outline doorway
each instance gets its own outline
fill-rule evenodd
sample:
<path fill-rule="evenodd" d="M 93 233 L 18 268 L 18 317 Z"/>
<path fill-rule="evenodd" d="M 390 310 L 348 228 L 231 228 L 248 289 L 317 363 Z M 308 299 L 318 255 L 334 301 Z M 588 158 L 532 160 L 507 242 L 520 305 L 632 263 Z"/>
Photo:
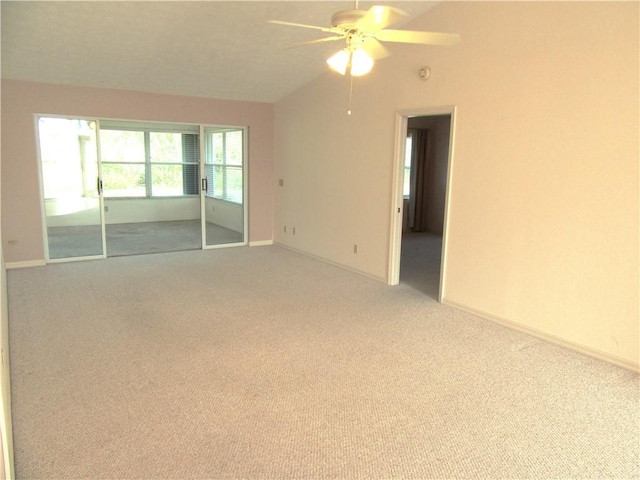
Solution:
<path fill-rule="evenodd" d="M 243 245 L 247 243 L 247 214 L 246 170 L 247 127 L 207 126 L 45 116 L 36 116 L 45 239 L 45 259 L 50 262 Z"/>
<path fill-rule="evenodd" d="M 407 284 L 438 301 L 442 301 L 444 294 L 444 261 L 446 250 L 446 226 L 450 173 L 452 156 L 455 107 L 398 113 L 396 147 L 396 177 L 394 181 L 395 196 L 397 203 L 394 207 L 391 237 L 389 284 L 394 285 L 400 283 Z"/>

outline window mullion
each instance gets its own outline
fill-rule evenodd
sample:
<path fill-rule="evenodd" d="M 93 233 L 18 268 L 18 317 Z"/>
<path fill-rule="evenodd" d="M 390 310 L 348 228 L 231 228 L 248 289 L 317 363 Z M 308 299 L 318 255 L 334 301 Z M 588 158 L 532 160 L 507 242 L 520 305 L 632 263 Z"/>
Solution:
<path fill-rule="evenodd" d="M 227 170 L 226 166 L 227 162 L 227 132 L 222 133 L 222 150 L 223 154 L 222 181 L 223 191 L 222 198 L 226 200 L 227 198 Z"/>
<path fill-rule="evenodd" d="M 145 179 L 146 197 L 152 197 L 152 178 L 151 159 L 150 136 L 149 130 L 144 132 L 145 156 Z"/>

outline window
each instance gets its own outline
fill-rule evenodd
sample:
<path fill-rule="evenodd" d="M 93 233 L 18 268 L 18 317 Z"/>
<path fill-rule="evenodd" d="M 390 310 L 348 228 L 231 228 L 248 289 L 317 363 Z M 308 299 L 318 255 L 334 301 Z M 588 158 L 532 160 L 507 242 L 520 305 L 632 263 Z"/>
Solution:
<path fill-rule="evenodd" d="M 243 204 L 243 129 L 219 129 L 207 128 L 205 132 L 205 152 L 206 196 L 238 204 Z"/>
<path fill-rule="evenodd" d="M 404 178 L 403 189 L 403 194 L 404 198 L 409 198 L 411 193 L 411 167 L 413 156 L 413 132 L 410 131 L 407 136 L 406 140 L 405 151 Z"/>
<path fill-rule="evenodd" d="M 199 138 L 197 126 L 186 132 L 184 126 L 138 125 L 132 123 L 104 121 L 100 127 L 100 141 L 104 197 L 164 197 L 194 195 L 199 194 Z"/>

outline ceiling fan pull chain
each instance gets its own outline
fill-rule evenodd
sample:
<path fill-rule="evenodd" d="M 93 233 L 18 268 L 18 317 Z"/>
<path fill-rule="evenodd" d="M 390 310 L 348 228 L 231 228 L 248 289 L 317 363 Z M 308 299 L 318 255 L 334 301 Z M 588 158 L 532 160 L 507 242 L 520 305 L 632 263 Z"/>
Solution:
<path fill-rule="evenodd" d="M 352 99 L 353 83 L 353 75 L 350 75 L 350 81 L 349 98 L 349 102 L 347 114 L 350 115 L 351 115 L 352 111 L 351 110 Z"/>

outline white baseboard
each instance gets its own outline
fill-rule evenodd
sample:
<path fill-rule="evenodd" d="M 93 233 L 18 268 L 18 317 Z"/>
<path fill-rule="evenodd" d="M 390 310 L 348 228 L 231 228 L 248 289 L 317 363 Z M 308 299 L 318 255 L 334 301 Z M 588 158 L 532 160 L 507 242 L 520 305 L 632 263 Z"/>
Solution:
<path fill-rule="evenodd" d="M 274 242 L 273 244 L 279 247 L 314 259 L 334 266 L 369 278 L 377 281 L 381 281 L 387 284 L 387 279 L 382 277 L 375 276 L 348 266 L 327 259 L 323 257 L 312 254 L 289 246 L 278 242 Z"/>
<path fill-rule="evenodd" d="M 273 240 L 266 240 L 262 241 L 257 241 L 249 242 L 249 247 L 266 246 L 273 245 Z"/>
<path fill-rule="evenodd" d="M 442 303 L 467 312 L 492 322 L 520 331 L 549 342 L 607 362 L 630 370 L 636 372 L 640 373 L 640 363 L 599 350 L 593 348 L 555 335 L 517 322 L 496 316 L 474 308 L 465 306 L 449 300 L 443 299 Z"/>
<path fill-rule="evenodd" d="M 46 266 L 46 260 L 32 260 L 34 261 L 14 262 L 9 262 L 5 264 L 7 270 L 13 269 L 28 268 L 42 266 Z"/>

